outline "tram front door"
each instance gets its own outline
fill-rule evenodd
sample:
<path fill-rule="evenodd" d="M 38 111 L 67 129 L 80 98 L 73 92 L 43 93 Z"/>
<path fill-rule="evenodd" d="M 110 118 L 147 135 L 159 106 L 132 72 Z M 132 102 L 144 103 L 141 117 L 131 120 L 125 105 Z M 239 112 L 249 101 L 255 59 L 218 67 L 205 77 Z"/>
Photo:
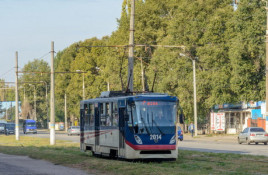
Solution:
<path fill-rule="evenodd" d="M 99 147 L 99 142 L 100 142 L 99 140 L 100 136 L 99 138 L 100 130 L 100 120 L 99 113 L 100 115 L 99 109 L 99 105 L 97 102 L 94 106 L 96 107 L 94 107 L 95 119 L 95 151 L 98 152 L 100 148 Z"/>
<path fill-rule="evenodd" d="M 119 156 L 121 157 L 125 157 L 125 122 L 124 118 L 125 112 L 125 108 L 119 108 Z"/>

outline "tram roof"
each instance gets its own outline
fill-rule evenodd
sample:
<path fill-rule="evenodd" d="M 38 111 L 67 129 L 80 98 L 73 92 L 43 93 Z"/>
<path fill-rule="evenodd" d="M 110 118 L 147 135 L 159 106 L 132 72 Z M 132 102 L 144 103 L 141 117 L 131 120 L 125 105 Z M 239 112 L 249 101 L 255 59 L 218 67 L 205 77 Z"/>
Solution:
<path fill-rule="evenodd" d="M 93 99 L 89 99 L 81 101 L 81 104 L 86 103 L 106 102 L 110 102 L 120 100 L 127 99 L 135 101 L 147 100 L 151 100 L 170 101 L 178 101 L 177 97 L 175 96 L 169 96 L 168 94 L 158 93 L 138 93 L 134 95 L 129 93 L 123 93 L 115 92 L 105 91 L 107 92 L 103 92 L 101 96 Z"/>

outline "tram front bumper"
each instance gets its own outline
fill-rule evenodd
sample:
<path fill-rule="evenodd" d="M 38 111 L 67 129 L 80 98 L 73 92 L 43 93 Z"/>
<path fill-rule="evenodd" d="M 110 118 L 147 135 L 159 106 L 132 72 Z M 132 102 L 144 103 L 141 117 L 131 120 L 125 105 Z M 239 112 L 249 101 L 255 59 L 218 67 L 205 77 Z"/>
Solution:
<path fill-rule="evenodd" d="M 135 150 L 128 145 L 126 143 L 126 149 L 125 158 L 128 159 L 177 159 L 178 155 L 178 151 L 177 149 L 173 150 Z"/>

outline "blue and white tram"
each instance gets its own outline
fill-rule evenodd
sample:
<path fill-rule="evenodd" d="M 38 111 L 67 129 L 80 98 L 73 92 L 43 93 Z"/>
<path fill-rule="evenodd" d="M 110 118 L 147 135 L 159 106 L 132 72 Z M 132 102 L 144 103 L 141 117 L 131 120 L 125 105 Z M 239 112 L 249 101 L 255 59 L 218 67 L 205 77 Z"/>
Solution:
<path fill-rule="evenodd" d="M 80 150 L 85 151 L 90 150 L 94 154 L 104 155 L 114 157 L 129 159 L 176 159 L 178 154 L 176 143 L 177 143 L 176 130 L 178 99 L 174 96 L 169 96 L 165 94 L 161 94 L 151 93 L 145 94 L 129 95 L 117 92 L 103 92 L 101 96 L 98 98 L 81 101 L 80 106 L 80 125 L 81 131 L 80 140 Z"/>

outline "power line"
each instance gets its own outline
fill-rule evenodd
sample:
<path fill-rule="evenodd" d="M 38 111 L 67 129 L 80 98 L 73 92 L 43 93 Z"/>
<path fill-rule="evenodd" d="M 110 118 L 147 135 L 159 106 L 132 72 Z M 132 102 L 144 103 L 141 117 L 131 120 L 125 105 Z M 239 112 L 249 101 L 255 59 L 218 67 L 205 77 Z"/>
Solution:
<path fill-rule="evenodd" d="M 51 54 L 51 51 L 47 53 L 46 53 L 42 56 L 35 59 L 42 59 L 50 55 L 48 54 Z M 58 53 L 56 52 L 54 51 L 54 53 Z"/>
<path fill-rule="evenodd" d="M 49 55 L 51 53 L 49 52 L 47 53 L 42 56 L 36 59 L 41 59 Z"/>
<path fill-rule="evenodd" d="M 14 69 L 12 68 L 0 76 L 1 77 L 2 77 Z"/>

